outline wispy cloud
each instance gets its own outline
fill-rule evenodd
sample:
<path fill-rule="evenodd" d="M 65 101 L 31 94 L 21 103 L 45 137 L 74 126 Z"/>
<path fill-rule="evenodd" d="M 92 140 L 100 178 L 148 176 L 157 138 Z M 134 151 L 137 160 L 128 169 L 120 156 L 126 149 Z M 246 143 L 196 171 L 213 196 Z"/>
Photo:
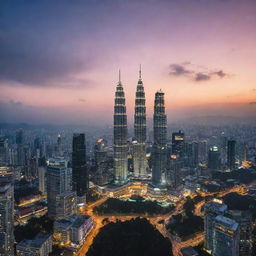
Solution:
<path fill-rule="evenodd" d="M 170 67 L 169 75 L 178 76 L 186 75 L 194 73 L 192 72 L 194 71 L 189 70 L 186 68 L 186 64 L 171 64 Z"/>
<path fill-rule="evenodd" d="M 190 62 L 184 62 L 180 64 L 174 63 L 169 65 L 169 75 L 172 76 L 184 76 L 189 78 L 197 82 L 207 81 L 213 79 L 213 78 L 217 78 L 221 79 L 229 76 L 229 74 L 220 69 L 221 70 L 208 70 L 207 68 L 195 65 L 194 65 Z"/>

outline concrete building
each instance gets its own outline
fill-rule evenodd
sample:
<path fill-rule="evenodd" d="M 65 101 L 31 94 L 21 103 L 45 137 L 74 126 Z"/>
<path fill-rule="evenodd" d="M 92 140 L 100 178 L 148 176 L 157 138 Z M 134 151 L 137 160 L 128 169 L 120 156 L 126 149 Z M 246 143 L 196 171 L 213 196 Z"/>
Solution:
<path fill-rule="evenodd" d="M 218 147 L 216 146 L 214 146 L 210 148 L 208 154 L 208 168 L 212 170 L 218 170 L 220 167 L 220 152 Z"/>
<path fill-rule="evenodd" d="M 210 252 L 214 251 L 213 250 L 213 231 L 215 218 L 219 215 L 223 215 L 227 210 L 227 205 L 223 204 L 223 203 L 221 200 L 215 199 L 214 200 L 210 202 L 205 204 L 204 209 L 204 216 L 205 214 L 204 221 L 205 241 L 204 247 Z"/>
<path fill-rule="evenodd" d="M 212 255 L 215 256 L 239 256 L 239 224 L 233 220 L 223 216 L 220 215 L 215 218 L 214 222 L 213 235 L 213 251 Z"/>
<path fill-rule="evenodd" d="M 85 203 L 86 201 L 86 194 L 89 187 L 89 183 L 88 176 L 86 161 L 86 149 L 85 134 L 83 133 L 76 133 L 73 135 L 72 152 L 72 189 L 77 195 L 80 203 Z"/>
<path fill-rule="evenodd" d="M 56 197 L 66 191 L 67 191 L 67 161 L 62 158 L 52 158 L 48 160 L 47 173 L 47 192 L 48 212 L 48 216 L 52 218 L 56 217 L 57 212 L 55 211 L 57 210 L 56 203 Z"/>
<path fill-rule="evenodd" d="M 39 186 L 39 191 L 43 194 L 41 195 L 46 195 L 47 193 L 46 178 L 46 167 L 43 166 L 39 166 L 38 170 Z"/>
<path fill-rule="evenodd" d="M 54 221 L 54 240 L 62 245 L 70 245 L 77 246 L 81 245 L 91 230 L 93 226 L 93 221 L 91 217 L 90 216 L 74 214 L 68 218 Z"/>
<path fill-rule="evenodd" d="M 199 256 L 198 252 L 196 251 L 195 250 L 192 246 L 191 246 L 183 248 L 180 250 L 180 256 Z"/>
<path fill-rule="evenodd" d="M 235 159 L 236 155 L 236 141 L 234 140 L 228 140 L 227 145 L 227 165 L 230 170 L 234 170 L 236 166 L 236 162 L 235 164 L 236 158 Z"/>
<path fill-rule="evenodd" d="M 252 217 L 250 213 L 251 212 L 245 211 L 234 210 L 230 210 L 224 215 L 236 221 L 239 225 L 239 231 L 240 235 L 239 240 L 239 256 L 251 256 L 252 254 L 252 232 L 253 226 Z"/>
<path fill-rule="evenodd" d="M 177 132 L 172 133 L 172 154 L 178 156 L 178 157 L 182 157 L 184 155 L 185 145 L 185 133 L 180 130 Z"/>
<path fill-rule="evenodd" d="M 66 218 L 72 215 L 77 213 L 77 201 L 76 192 L 66 191 L 56 196 L 56 219 L 61 219 Z"/>
<path fill-rule="evenodd" d="M 52 236 L 51 234 L 39 233 L 34 239 L 30 240 L 24 240 L 17 244 L 17 256 L 48 256 L 52 251 Z"/>

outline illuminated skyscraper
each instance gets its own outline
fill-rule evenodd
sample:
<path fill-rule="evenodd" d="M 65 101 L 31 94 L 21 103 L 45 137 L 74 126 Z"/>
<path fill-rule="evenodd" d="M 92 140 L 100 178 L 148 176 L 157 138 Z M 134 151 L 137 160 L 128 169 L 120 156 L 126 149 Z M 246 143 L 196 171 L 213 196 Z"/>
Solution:
<path fill-rule="evenodd" d="M 48 216 L 55 219 L 57 210 L 56 197 L 60 194 L 66 191 L 67 191 L 67 161 L 62 158 L 52 158 L 48 160 L 47 173 L 47 194 L 48 212 Z"/>
<path fill-rule="evenodd" d="M 214 224 L 215 218 L 219 215 L 224 215 L 224 214 L 227 210 L 227 205 L 224 204 L 221 200 L 215 199 L 214 200 L 204 205 L 204 226 L 205 238 L 204 245 L 206 249 L 210 252 L 214 251 L 213 250 L 213 240 L 214 242 L 213 235 Z"/>
<path fill-rule="evenodd" d="M 134 125 L 134 129 L 133 152 L 133 158 L 134 172 L 134 176 L 137 178 L 141 178 L 146 177 L 147 173 L 146 172 L 146 113 L 145 98 L 145 94 L 143 84 L 141 77 L 141 70 L 140 68 L 139 76 L 139 80 L 137 86 L 135 104 Z"/>
<path fill-rule="evenodd" d="M 128 164 L 127 153 L 128 155 L 127 134 L 127 120 L 125 100 L 125 96 L 124 92 L 123 87 L 120 80 L 120 71 L 119 74 L 119 81 L 117 85 L 115 95 L 114 118 L 114 167 L 115 183 L 118 185 L 123 185 L 127 180 Z"/>
<path fill-rule="evenodd" d="M 179 132 L 176 132 L 172 133 L 172 154 L 175 155 L 179 156 L 179 157 L 184 155 L 184 148 L 185 136 L 184 131 L 183 133 L 180 129 Z"/>
<path fill-rule="evenodd" d="M 209 149 L 208 158 L 208 168 L 212 170 L 218 170 L 220 167 L 220 152 L 218 147 L 216 146 L 214 146 Z"/>
<path fill-rule="evenodd" d="M 157 92 L 156 92 L 155 96 L 154 109 L 154 115 L 153 119 L 154 125 L 154 134 L 153 155 L 152 178 L 152 182 L 155 186 L 162 185 L 164 181 L 162 178 L 165 173 L 166 167 L 167 153 L 166 148 L 167 150 L 167 118 L 165 112 L 164 94 L 161 90 Z"/>

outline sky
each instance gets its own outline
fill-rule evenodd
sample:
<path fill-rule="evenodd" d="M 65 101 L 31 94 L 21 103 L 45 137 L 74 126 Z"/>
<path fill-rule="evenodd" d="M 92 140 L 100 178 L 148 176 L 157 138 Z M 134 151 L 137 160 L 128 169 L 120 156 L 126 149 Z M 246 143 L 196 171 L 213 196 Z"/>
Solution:
<path fill-rule="evenodd" d="M 32 0 L 0 1 L 0 122 L 14 122 L 66 124 L 111 124 L 113 117 L 114 94 L 118 79 L 118 70 L 121 69 L 121 78 L 126 96 L 128 119 L 132 123 L 134 111 L 135 92 L 139 73 L 139 65 L 142 64 L 142 75 L 146 96 L 148 118 L 152 118 L 154 97 L 155 92 L 160 89 L 165 92 L 166 108 L 169 123 L 195 116 L 227 116 L 256 118 L 256 1 L 252 0 L 91 0 Z"/>

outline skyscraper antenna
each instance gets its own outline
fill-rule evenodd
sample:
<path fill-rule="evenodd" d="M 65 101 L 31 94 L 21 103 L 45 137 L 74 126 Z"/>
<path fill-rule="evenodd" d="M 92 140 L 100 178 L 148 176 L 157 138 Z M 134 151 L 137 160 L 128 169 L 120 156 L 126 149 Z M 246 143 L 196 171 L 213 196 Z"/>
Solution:
<path fill-rule="evenodd" d="M 119 68 L 119 83 L 121 83 L 121 72 Z"/>
<path fill-rule="evenodd" d="M 140 63 L 139 74 L 139 80 L 141 80 L 141 65 Z"/>

